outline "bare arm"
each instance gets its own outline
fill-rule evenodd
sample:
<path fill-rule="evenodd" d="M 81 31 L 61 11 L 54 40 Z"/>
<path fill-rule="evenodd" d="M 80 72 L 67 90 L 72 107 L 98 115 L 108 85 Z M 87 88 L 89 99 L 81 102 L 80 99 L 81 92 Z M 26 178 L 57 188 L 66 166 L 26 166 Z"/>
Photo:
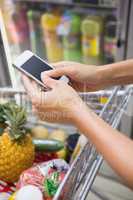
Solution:
<path fill-rule="evenodd" d="M 122 85 L 128 84 L 132 84 L 133 82 L 133 59 L 125 61 L 124 61 L 112 64 L 106 65 L 99 67 L 98 71 L 99 77 L 101 84 L 101 88 L 109 87 L 110 86 L 119 85 L 124 84 Z"/>
<path fill-rule="evenodd" d="M 70 82 L 72 87 L 79 91 L 94 91 L 106 88 L 111 86 L 125 84 L 129 84 L 133 83 L 133 59 L 129 60 L 128 60 L 107 65 L 99 66 L 93 66 L 72 62 L 68 62 L 64 61 L 64 62 L 55 63 L 54 65 L 56 69 L 48 71 L 47 74 L 50 77 L 58 77 L 64 75 L 68 76 L 70 78 Z"/>
<path fill-rule="evenodd" d="M 26 88 L 33 104 L 35 106 L 38 113 L 41 111 L 43 114 L 44 120 L 55 121 L 62 120 L 68 122 L 69 120 L 76 126 L 87 136 L 96 147 L 99 152 L 101 153 L 111 166 L 125 181 L 129 187 L 133 188 L 133 161 L 132 157 L 133 153 L 133 141 L 128 138 L 112 128 L 88 108 L 82 101 L 75 91 L 70 86 L 63 82 L 49 78 L 53 75 L 45 72 L 46 73 L 42 77 L 44 84 L 51 88 L 51 90 L 40 95 L 37 87 L 33 87 L 33 83 L 26 79 L 24 80 Z M 127 61 L 115 64 L 109 65 L 107 70 L 103 68 L 100 73 L 104 75 L 104 81 L 107 87 L 113 84 L 111 80 L 119 80 L 118 84 L 123 83 L 132 83 L 132 72 L 133 68 L 132 66 L 133 60 Z M 61 75 L 67 75 L 67 71 L 65 67 L 65 73 Z M 95 69 L 92 74 L 95 74 Z M 125 80 L 125 77 L 129 77 Z M 58 115 L 59 112 L 62 115 Z M 108 72 L 110 68 L 110 73 Z M 56 71 L 55 69 L 51 71 Z M 73 69 L 71 73 L 73 74 Z"/>
<path fill-rule="evenodd" d="M 79 108 L 73 108 L 73 113 L 75 113 L 74 118 L 75 125 L 88 137 L 95 146 L 98 151 L 102 154 L 104 158 L 110 165 L 123 179 L 127 185 L 131 188 L 133 188 L 133 158 L 132 160 L 133 152 L 133 141 L 131 140 L 127 137 L 120 133 L 116 130 L 111 127 L 100 118 L 93 112 L 84 104 Z"/>
<path fill-rule="evenodd" d="M 130 188 L 133 188 L 133 158 L 132 160 L 133 154 L 133 141 L 131 140 L 127 137 L 120 133 L 116 130 L 111 127 L 100 118 L 94 113 L 84 104 L 83 104 L 80 109 L 75 107 L 75 109 L 73 106 L 73 111 L 74 115 L 73 117 L 75 125 L 88 137 L 95 146 L 98 151 L 102 154 L 105 159 L 110 165 L 123 179 Z"/>

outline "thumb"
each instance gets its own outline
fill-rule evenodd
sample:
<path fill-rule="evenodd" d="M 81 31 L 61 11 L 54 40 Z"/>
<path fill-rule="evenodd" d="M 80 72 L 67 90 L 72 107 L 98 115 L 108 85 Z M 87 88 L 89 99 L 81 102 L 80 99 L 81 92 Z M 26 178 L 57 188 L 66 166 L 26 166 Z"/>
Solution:
<path fill-rule="evenodd" d="M 64 75 L 68 75 L 68 71 L 67 67 L 62 67 L 64 68 L 60 68 L 51 70 L 44 72 L 43 73 L 50 77 L 56 78 L 60 77 Z"/>
<path fill-rule="evenodd" d="M 42 74 L 41 72 L 41 78 L 44 84 L 49 87 L 52 88 L 54 88 L 55 84 L 56 86 L 58 82 L 58 80 L 53 79 L 48 76 L 43 72 Z"/>

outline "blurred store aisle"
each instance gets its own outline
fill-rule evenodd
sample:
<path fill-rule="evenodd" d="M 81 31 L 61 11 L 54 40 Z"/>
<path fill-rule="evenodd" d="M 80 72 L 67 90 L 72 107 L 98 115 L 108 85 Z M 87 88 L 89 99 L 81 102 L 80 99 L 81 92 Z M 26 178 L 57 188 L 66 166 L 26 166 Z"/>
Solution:
<path fill-rule="evenodd" d="M 92 191 L 88 196 L 87 200 L 133 200 L 133 192 L 122 184 L 120 181 L 120 179 L 106 163 L 104 161 L 104 163 L 100 171 L 100 175 L 98 175 L 93 185 L 92 190 Z"/>

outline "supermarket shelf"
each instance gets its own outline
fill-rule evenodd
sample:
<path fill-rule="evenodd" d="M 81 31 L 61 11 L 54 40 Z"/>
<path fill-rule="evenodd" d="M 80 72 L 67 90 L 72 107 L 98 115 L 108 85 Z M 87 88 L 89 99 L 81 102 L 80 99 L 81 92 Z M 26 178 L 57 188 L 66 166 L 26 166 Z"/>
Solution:
<path fill-rule="evenodd" d="M 36 6 L 39 6 L 40 8 L 45 6 L 47 4 L 59 5 L 71 7 L 89 8 L 100 9 L 112 10 L 117 9 L 117 5 L 116 7 L 114 6 L 100 5 L 85 3 L 76 3 L 69 1 L 65 1 L 49 0 L 14 0 L 15 3 L 19 2 L 20 3 L 26 3 L 30 6 L 34 6 L 36 3 Z"/>

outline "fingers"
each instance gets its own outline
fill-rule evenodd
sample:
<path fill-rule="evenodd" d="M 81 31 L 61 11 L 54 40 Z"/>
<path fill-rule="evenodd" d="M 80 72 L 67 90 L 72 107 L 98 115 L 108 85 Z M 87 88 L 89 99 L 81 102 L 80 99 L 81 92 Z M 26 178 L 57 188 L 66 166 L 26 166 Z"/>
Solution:
<path fill-rule="evenodd" d="M 32 90 L 33 89 L 31 80 L 26 76 L 24 75 L 22 75 L 22 80 L 24 84 L 24 87 L 29 94 L 30 90 L 31 92 Z"/>
<path fill-rule="evenodd" d="M 25 88 L 31 101 L 34 105 L 39 103 L 39 99 L 41 95 L 36 83 L 35 82 L 35 81 L 30 80 L 27 76 L 23 75 L 22 78 L 24 84 L 24 88 Z"/>
<path fill-rule="evenodd" d="M 69 65 L 69 62 L 64 61 L 60 61 L 60 62 L 53 63 L 51 64 L 55 69 L 65 67 Z"/>
<path fill-rule="evenodd" d="M 41 74 L 41 78 L 44 84 L 48 87 L 53 88 L 58 84 L 58 80 L 55 80 L 51 78 L 44 72 L 42 73 Z"/>
<path fill-rule="evenodd" d="M 64 68 L 59 68 L 47 71 L 42 73 L 42 77 L 44 75 L 46 75 L 50 77 L 55 78 L 60 77 L 64 75 L 68 75 L 68 71 L 67 67 L 62 67 Z"/>

